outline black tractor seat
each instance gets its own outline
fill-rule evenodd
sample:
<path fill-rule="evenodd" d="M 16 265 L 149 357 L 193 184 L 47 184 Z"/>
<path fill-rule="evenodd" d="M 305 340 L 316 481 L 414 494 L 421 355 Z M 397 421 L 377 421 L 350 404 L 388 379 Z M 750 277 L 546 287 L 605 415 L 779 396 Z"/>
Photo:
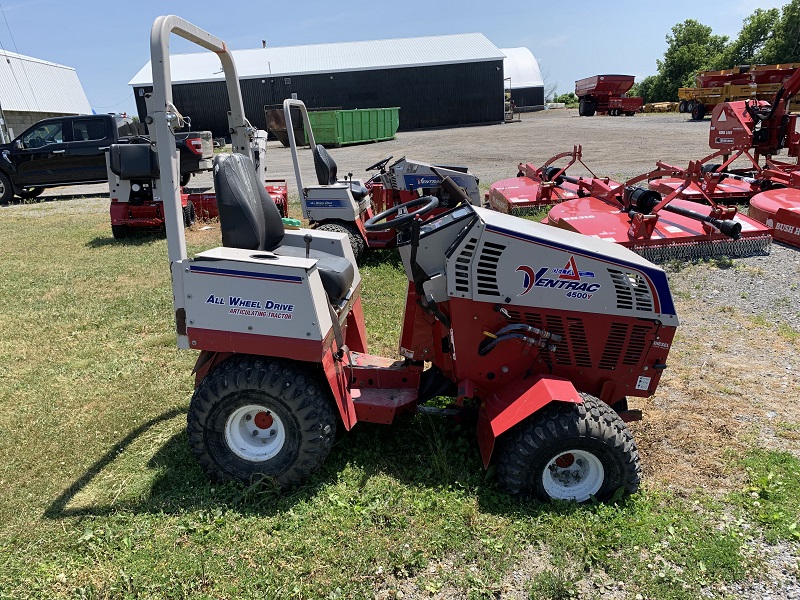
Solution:
<path fill-rule="evenodd" d="M 285 233 L 283 222 L 277 207 L 263 186 L 259 184 L 252 160 L 242 154 L 218 154 L 214 160 L 214 180 L 223 246 L 228 247 L 271 252 L 279 256 L 306 258 L 306 248 L 282 244 Z M 317 259 L 317 266 L 323 287 L 332 303 L 338 303 L 345 297 L 354 280 L 355 270 L 351 262 L 346 258 L 310 249 L 309 258 Z"/>
<path fill-rule="evenodd" d="M 337 180 L 337 172 L 338 168 L 335 161 L 321 144 L 317 144 L 312 152 L 314 161 L 315 169 L 319 185 L 333 185 L 339 183 L 349 183 L 351 192 L 355 200 L 361 204 L 364 199 L 368 196 L 369 192 L 365 186 L 360 183 L 346 180 L 342 181 Z"/>

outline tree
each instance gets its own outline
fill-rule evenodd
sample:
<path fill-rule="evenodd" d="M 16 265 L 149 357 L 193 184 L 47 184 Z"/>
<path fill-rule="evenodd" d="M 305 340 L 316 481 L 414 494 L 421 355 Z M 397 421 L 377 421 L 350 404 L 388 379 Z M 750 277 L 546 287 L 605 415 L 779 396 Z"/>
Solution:
<path fill-rule="evenodd" d="M 693 84 L 695 71 L 707 69 L 718 62 L 728 40 L 727 36 L 712 35 L 712 29 L 693 19 L 688 19 L 672 27 L 672 34 L 667 36 L 668 47 L 663 60 L 657 60 L 659 77 L 652 89 L 658 101 L 675 99 L 678 88 Z"/>
<path fill-rule="evenodd" d="M 714 67 L 718 69 L 731 68 L 738 65 L 748 65 L 769 62 L 764 55 L 766 49 L 773 46 L 776 33 L 776 28 L 780 20 L 781 14 L 777 8 L 766 10 L 756 9 L 753 14 L 745 18 L 742 28 L 737 38 L 724 49 Z"/>
<path fill-rule="evenodd" d="M 642 97 L 644 103 L 648 103 L 656 101 L 653 91 L 658 78 L 656 75 L 650 75 L 634 85 L 629 92 L 628 96 L 638 96 Z"/>
<path fill-rule="evenodd" d="M 795 62 L 800 62 L 800 0 L 793 0 L 782 7 L 780 19 L 776 23 L 774 29 L 774 35 L 766 41 L 760 57 L 761 61 L 767 64 L 775 64 Z"/>

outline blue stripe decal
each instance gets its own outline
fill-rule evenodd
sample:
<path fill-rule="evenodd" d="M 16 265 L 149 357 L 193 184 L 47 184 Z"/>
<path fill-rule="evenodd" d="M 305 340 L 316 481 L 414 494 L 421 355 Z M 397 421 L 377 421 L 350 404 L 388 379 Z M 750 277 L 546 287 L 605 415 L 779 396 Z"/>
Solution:
<path fill-rule="evenodd" d="M 290 283 L 302 283 L 302 277 L 288 275 L 276 274 L 257 273 L 227 269 L 222 269 L 209 267 L 195 266 L 191 266 L 190 271 L 204 274 L 230 276 L 257 279 Z"/>
<path fill-rule="evenodd" d="M 321 209 L 330 208 L 340 208 L 346 206 L 345 200 L 339 199 L 322 199 L 320 200 L 306 200 L 305 203 L 307 208 L 317 208 Z"/>
<path fill-rule="evenodd" d="M 644 266 L 631 263 L 600 254 L 551 241 L 547 241 L 497 226 L 486 224 L 486 231 L 551 247 L 564 251 L 600 260 L 607 263 L 623 265 L 647 275 L 649 279 L 655 286 L 661 306 L 660 314 L 676 315 L 675 309 L 666 275 L 663 271 L 650 269 Z"/>

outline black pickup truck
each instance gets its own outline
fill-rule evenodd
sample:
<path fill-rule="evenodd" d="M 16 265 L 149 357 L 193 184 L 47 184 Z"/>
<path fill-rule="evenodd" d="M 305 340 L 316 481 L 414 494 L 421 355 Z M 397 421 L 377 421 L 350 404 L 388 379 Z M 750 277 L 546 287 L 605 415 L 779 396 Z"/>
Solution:
<path fill-rule="evenodd" d="M 15 195 L 25 198 L 32 198 L 41 194 L 45 188 L 66 185 L 100 183 L 108 180 L 105 152 L 112 144 L 149 142 L 148 138 L 140 133 L 142 126 L 128 118 L 110 114 L 55 117 L 40 121 L 28 129 L 9 144 L 0 145 L 0 203 L 7 203 Z M 177 132 L 175 136 L 181 159 L 181 184 L 185 185 L 194 172 L 212 169 L 213 141 L 210 132 Z"/>

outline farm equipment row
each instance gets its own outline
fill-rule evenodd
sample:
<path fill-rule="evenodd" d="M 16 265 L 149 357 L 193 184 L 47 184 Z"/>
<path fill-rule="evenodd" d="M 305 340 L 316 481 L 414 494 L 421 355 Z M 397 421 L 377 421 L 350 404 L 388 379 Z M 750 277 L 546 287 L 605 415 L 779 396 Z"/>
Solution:
<path fill-rule="evenodd" d="M 755 101 L 772 99 L 775 94 L 800 66 L 800 62 L 787 64 L 745 66 L 741 66 L 730 69 L 698 72 L 696 76 L 696 86 L 679 88 L 678 92 L 680 113 L 690 113 L 693 120 L 701 120 L 718 105 L 730 102 L 745 100 Z"/>
<path fill-rule="evenodd" d="M 800 134 L 797 130 L 797 115 L 789 112 L 790 103 L 800 90 L 800 70 L 795 70 L 793 75 L 784 81 L 770 102 L 764 100 L 725 102 L 714 107 L 709 136 L 709 144 L 713 153 L 682 168 L 659 161 L 654 170 L 620 183 L 594 174 L 583 162 L 581 146 L 555 156 L 539 167 L 519 164 L 518 177 L 493 183 L 486 197 L 489 207 L 502 212 L 523 215 L 553 205 L 544 223 L 622 244 L 655 261 L 673 258 L 684 259 L 723 255 L 742 256 L 768 252 L 772 238 L 800 247 L 800 167 L 796 161 L 800 155 Z M 591 176 L 571 177 L 566 171 L 576 165 L 582 166 Z M 749 202 L 749 216 L 738 214 L 737 208 L 726 204 Z M 794 163 L 779 160 L 776 156 L 783 150 Z M 564 167 L 556 167 L 557 160 L 570 158 Z"/>

